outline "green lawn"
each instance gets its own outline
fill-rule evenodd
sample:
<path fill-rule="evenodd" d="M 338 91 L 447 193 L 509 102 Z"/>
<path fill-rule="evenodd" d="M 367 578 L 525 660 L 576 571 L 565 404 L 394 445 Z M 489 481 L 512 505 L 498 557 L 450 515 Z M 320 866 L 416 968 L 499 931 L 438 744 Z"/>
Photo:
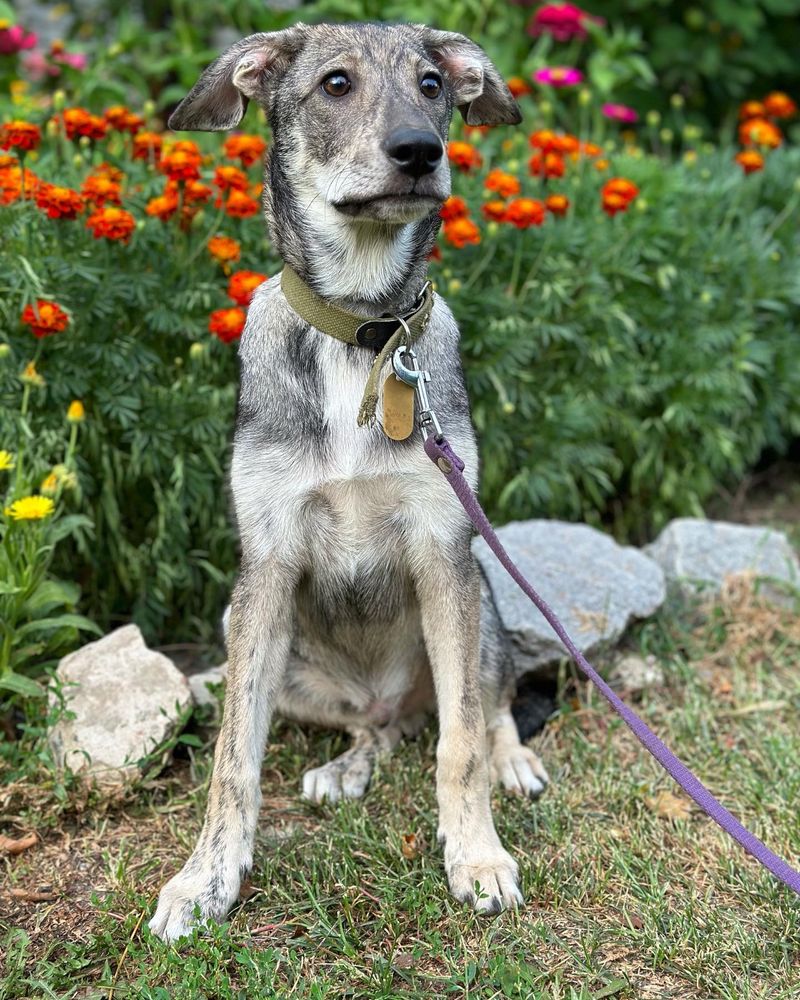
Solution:
<path fill-rule="evenodd" d="M 519 912 L 482 920 L 449 898 L 435 841 L 434 732 L 404 746 L 378 774 L 365 800 L 329 808 L 306 805 L 297 794 L 301 773 L 344 748 L 342 738 L 277 725 L 264 770 L 263 818 L 250 894 L 225 925 L 177 950 L 163 945 L 145 929 L 160 885 L 188 855 L 200 826 L 214 726 L 196 726 L 203 747 L 182 747 L 171 768 L 121 803 L 105 806 L 54 780 L 45 755 L 29 744 L 6 749 L 0 804 L 4 832 L 16 836 L 35 827 L 43 838 L 37 846 L 7 861 L 0 911 L 6 970 L 0 997 L 297 998 L 582 998 L 708 998 L 780 1000 L 800 996 L 800 903 L 694 808 L 686 809 L 679 791 L 596 696 L 564 672 L 559 713 L 535 742 L 555 782 L 536 805 L 497 792 L 494 800 L 499 832 L 520 862 L 528 906 Z M 800 669 L 800 625 L 796 614 L 768 610 L 745 587 L 725 597 L 704 618 L 673 607 L 633 632 L 628 647 L 656 655 L 665 670 L 666 687 L 645 694 L 639 705 L 646 719 L 744 822 L 791 862 L 800 862 Z M 53 895 L 50 901 L 26 902 L 7 894 L 14 887 Z M 401 848 L 407 834 L 415 834 L 420 852 L 408 858 Z"/>

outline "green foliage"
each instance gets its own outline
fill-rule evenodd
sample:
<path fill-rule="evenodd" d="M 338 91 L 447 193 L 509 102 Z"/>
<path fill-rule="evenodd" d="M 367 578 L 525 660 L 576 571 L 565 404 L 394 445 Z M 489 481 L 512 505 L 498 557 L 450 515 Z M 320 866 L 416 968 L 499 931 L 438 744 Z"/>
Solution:
<path fill-rule="evenodd" d="M 5 447 L 0 453 L 0 531 L 0 705 L 13 696 L 36 697 L 44 693 L 33 677 L 76 644 L 80 632 L 100 632 L 92 621 L 74 612 L 81 593 L 76 583 L 53 577 L 51 570 L 56 548 L 85 537 L 92 524 L 87 516 L 68 512 L 69 495 L 77 486 L 73 469 L 78 426 L 74 423 L 65 448 L 63 435 L 45 434 L 43 442 L 34 431 L 29 406 L 35 375 L 30 375 L 22 386 L 19 380 L 0 377 L 0 410 L 3 414 L 3 444 L 14 444 L 14 452 Z M 43 457 L 49 446 L 59 446 L 63 459 L 52 473 Z M 36 483 L 46 475 L 42 494 L 36 495 Z M 11 409 L 16 400 L 18 410 Z"/>

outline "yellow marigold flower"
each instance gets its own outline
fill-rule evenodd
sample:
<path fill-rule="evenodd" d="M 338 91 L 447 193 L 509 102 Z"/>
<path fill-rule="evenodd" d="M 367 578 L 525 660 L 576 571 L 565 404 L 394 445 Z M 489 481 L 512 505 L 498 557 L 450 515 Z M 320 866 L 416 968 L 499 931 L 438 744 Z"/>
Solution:
<path fill-rule="evenodd" d="M 40 520 L 51 515 L 55 509 L 53 501 L 49 497 L 39 496 L 28 496 L 17 500 L 5 509 L 6 514 L 16 520 Z"/>
<path fill-rule="evenodd" d="M 54 496 L 58 490 L 59 480 L 53 471 L 42 481 L 40 488 L 40 492 L 46 496 Z"/>
<path fill-rule="evenodd" d="M 21 376 L 21 380 L 26 383 L 40 387 L 45 386 L 45 380 L 38 372 L 35 365 L 35 362 L 31 361 L 26 366 Z"/>
<path fill-rule="evenodd" d="M 13 469 L 15 464 L 13 454 L 6 450 L 0 450 L 0 471 L 4 471 Z"/>
<path fill-rule="evenodd" d="M 66 418 L 70 423 L 81 423 L 85 418 L 85 409 L 83 403 L 79 400 L 73 400 L 70 404 L 67 411 Z"/>

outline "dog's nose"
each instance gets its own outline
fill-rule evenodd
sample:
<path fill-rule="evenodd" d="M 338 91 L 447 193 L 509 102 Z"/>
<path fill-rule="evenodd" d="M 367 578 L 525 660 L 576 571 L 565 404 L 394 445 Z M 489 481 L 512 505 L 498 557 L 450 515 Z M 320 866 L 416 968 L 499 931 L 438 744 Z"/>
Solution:
<path fill-rule="evenodd" d="M 416 178 L 434 171 L 442 159 L 443 145 L 438 136 L 430 130 L 405 127 L 394 130 L 385 141 L 384 148 L 390 160 L 398 167 L 401 172 Z"/>

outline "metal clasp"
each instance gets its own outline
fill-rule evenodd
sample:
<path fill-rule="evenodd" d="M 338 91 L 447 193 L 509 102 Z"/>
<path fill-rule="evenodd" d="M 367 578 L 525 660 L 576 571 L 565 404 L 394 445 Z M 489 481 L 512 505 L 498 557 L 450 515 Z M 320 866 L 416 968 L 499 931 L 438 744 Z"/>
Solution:
<path fill-rule="evenodd" d="M 407 346 L 401 345 L 392 353 L 392 368 L 397 378 L 414 389 L 418 410 L 418 421 L 425 441 L 432 433 L 437 441 L 444 436 L 436 415 L 430 405 L 426 387 L 426 383 L 430 381 L 430 373 L 419 368 L 415 351 Z"/>

